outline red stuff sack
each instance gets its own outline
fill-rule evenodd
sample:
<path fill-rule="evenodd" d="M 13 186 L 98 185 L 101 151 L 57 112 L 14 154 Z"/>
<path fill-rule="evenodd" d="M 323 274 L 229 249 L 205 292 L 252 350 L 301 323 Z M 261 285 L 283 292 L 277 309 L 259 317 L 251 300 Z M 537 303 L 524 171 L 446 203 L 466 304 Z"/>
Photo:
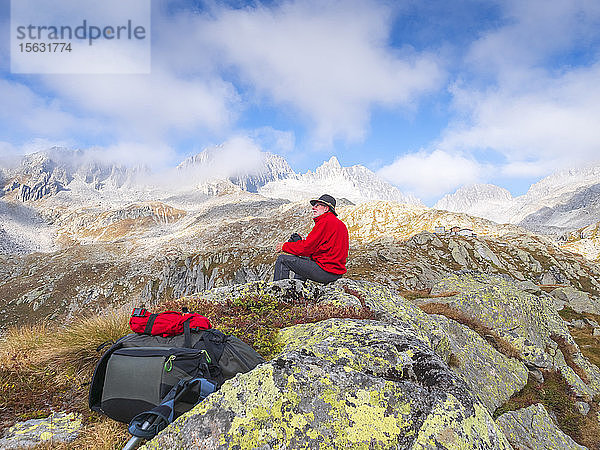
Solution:
<path fill-rule="evenodd" d="M 182 334 L 188 330 L 192 331 L 203 330 L 213 328 L 207 318 L 197 313 L 184 313 L 173 311 L 167 311 L 157 314 L 152 314 L 148 311 L 142 308 L 134 308 L 129 322 L 131 330 L 137 333 L 165 337 L 173 336 Z"/>

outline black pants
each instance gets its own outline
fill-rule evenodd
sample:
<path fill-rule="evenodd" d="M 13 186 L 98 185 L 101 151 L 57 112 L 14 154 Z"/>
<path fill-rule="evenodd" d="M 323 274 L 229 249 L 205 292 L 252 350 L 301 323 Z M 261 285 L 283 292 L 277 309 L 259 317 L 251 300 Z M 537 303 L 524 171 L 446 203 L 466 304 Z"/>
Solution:
<path fill-rule="evenodd" d="M 328 272 L 324 270 L 315 262 L 308 258 L 286 254 L 282 254 L 276 260 L 274 272 L 274 281 L 289 278 L 290 271 L 294 272 L 294 278 L 299 279 L 304 281 L 308 279 L 326 284 L 335 281 L 341 277 L 341 275 Z"/>

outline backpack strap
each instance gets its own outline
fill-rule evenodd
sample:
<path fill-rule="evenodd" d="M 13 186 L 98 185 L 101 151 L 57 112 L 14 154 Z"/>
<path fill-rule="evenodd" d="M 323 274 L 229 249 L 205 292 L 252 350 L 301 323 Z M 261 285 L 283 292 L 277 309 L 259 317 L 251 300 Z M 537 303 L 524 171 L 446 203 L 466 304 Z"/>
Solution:
<path fill-rule="evenodd" d="M 155 321 L 158 315 L 159 314 L 151 314 L 148 318 L 143 334 L 152 335 L 152 328 Z"/>
<path fill-rule="evenodd" d="M 184 346 L 187 348 L 192 348 L 191 340 L 190 323 L 189 323 L 192 317 L 193 316 L 188 316 L 183 323 L 184 337 Z"/>
<path fill-rule="evenodd" d="M 215 329 L 211 329 L 203 331 L 202 338 L 206 350 L 207 350 L 211 357 L 217 364 L 220 360 L 224 350 L 227 336 L 221 332 Z"/>

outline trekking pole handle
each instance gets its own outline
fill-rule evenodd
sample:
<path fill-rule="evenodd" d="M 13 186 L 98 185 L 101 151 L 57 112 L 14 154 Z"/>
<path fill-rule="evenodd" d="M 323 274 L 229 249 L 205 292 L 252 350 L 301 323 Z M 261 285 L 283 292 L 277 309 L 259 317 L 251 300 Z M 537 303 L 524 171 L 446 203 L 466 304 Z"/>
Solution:
<path fill-rule="evenodd" d="M 132 436 L 132 437 L 126 444 L 123 448 L 122 450 L 134 450 L 140 445 L 143 440 L 143 438 Z M 151 422 L 147 420 L 142 424 L 141 428 L 142 430 L 146 430 L 151 424 Z"/>

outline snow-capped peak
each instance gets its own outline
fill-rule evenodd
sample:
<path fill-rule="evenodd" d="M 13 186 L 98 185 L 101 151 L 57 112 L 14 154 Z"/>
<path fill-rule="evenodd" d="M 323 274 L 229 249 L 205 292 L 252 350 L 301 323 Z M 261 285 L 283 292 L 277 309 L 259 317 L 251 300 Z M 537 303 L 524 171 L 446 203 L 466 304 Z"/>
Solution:
<path fill-rule="evenodd" d="M 435 204 L 433 208 L 455 212 L 469 212 L 469 210 L 483 205 L 484 207 L 488 203 L 496 203 L 494 204 L 509 202 L 512 200 L 512 194 L 507 190 L 498 186 L 490 184 L 471 184 L 459 188 L 455 193 L 446 195 Z"/>
<path fill-rule="evenodd" d="M 259 193 L 265 196 L 277 198 L 284 198 L 295 201 L 317 196 L 327 193 L 337 198 L 345 198 L 357 203 L 373 200 L 380 200 L 421 205 L 420 201 L 414 197 L 405 195 L 396 188 L 383 180 L 364 166 L 358 165 L 347 167 L 342 167 L 337 158 L 333 156 L 313 171 L 309 171 L 301 175 L 269 183 L 259 189 Z"/>
<path fill-rule="evenodd" d="M 177 166 L 177 170 L 186 172 L 198 183 L 203 183 L 208 180 L 222 179 L 230 181 L 244 190 L 251 192 L 257 192 L 258 188 L 271 181 L 296 176 L 285 159 L 278 155 L 257 151 L 256 148 L 241 149 L 223 144 L 222 145 L 208 148 L 199 153 L 188 158 Z"/>

